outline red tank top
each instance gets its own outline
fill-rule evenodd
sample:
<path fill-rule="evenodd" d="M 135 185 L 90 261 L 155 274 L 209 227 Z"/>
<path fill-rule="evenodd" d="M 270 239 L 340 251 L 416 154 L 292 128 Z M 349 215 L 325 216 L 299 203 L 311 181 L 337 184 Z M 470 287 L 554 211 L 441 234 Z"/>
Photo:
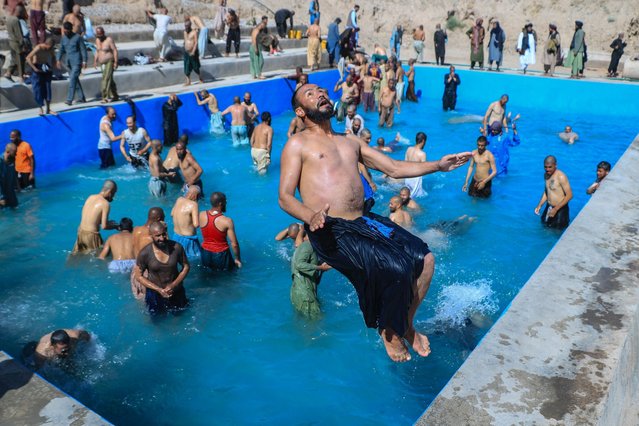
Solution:
<path fill-rule="evenodd" d="M 229 249 L 229 246 L 226 237 L 227 233 L 219 230 L 215 225 L 215 219 L 222 215 L 222 213 L 218 213 L 213 215 L 207 210 L 207 225 L 201 229 L 201 231 L 203 238 L 202 248 L 210 252 L 219 253 Z"/>

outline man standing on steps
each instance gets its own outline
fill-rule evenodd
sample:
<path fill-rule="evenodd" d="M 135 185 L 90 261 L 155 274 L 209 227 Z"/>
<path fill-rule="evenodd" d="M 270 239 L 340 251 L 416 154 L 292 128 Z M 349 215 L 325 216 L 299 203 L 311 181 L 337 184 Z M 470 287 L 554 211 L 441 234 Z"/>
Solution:
<path fill-rule="evenodd" d="M 191 72 L 195 72 L 198 76 L 200 83 L 203 83 L 200 73 L 200 64 L 198 50 L 198 29 L 193 27 L 191 20 L 187 18 L 184 24 L 185 29 L 184 34 L 184 54 L 183 58 L 184 64 L 184 71 L 186 78 L 184 86 L 189 86 L 191 82 L 190 76 Z"/>
<path fill-rule="evenodd" d="M 264 61 L 260 46 L 257 40 L 259 35 L 262 30 L 266 28 L 266 24 L 263 20 L 252 30 L 251 37 L 251 45 L 249 49 L 250 65 L 250 70 L 251 74 L 254 79 L 262 79 L 266 78 L 262 75 L 262 70 L 264 63 Z"/>
<path fill-rule="evenodd" d="M 416 55 L 415 60 L 420 63 L 424 63 L 423 54 L 425 35 L 423 25 L 420 25 L 418 29 L 414 30 L 413 35 L 413 45 Z"/>
<path fill-rule="evenodd" d="M 445 57 L 445 52 L 446 42 L 448 37 L 446 31 L 441 29 L 441 24 L 436 24 L 436 30 L 434 34 L 434 47 L 436 59 L 436 65 L 444 65 Z"/>
<path fill-rule="evenodd" d="M 69 22 L 64 22 L 63 29 L 64 34 L 61 40 L 60 47 L 56 56 L 58 69 L 60 68 L 62 55 L 66 54 L 66 63 L 69 73 L 69 84 L 66 104 L 70 106 L 74 99 L 76 91 L 79 91 L 80 98 L 79 102 L 84 103 L 86 100 L 82 87 L 79 80 L 81 70 L 86 68 L 87 64 L 87 51 L 83 40 L 81 36 L 73 32 L 73 25 Z"/>
<path fill-rule="evenodd" d="M 293 29 L 293 16 L 295 15 L 295 11 L 292 11 L 288 9 L 280 9 L 275 12 L 275 21 L 277 29 L 278 34 L 280 38 L 287 38 L 287 19 L 290 23 L 290 28 Z"/>
<path fill-rule="evenodd" d="M 171 22 L 171 19 L 166 8 L 161 7 L 155 15 L 151 11 L 147 10 L 147 16 L 155 20 L 156 24 L 153 36 L 155 45 L 159 50 L 159 62 L 166 62 L 166 56 L 170 49 L 168 27 Z"/>
<path fill-rule="evenodd" d="M 320 20 L 316 19 L 314 23 L 308 29 L 306 33 L 308 38 L 307 49 L 307 64 L 311 69 L 313 71 L 319 69 L 319 65 L 321 60 L 321 35 Z"/>

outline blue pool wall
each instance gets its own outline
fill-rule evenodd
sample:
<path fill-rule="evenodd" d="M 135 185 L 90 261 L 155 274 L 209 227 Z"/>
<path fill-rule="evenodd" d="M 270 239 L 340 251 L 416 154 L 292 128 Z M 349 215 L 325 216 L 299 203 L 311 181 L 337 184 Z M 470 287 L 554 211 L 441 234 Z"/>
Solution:
<path fill-rule="evenodd" d="M 627 117 L 634 120 L 639 116 L 639 85 L 623 83 L 611 84 L 596 82 L 546 78 L 531 76 L 524 78 L 518 75 L 458 70 L 462 83 L 458 90 L 458 108 L 463 109 L 464 104 L 485 106 L 488 100 L 497 100 L 501 94 L 506 93 L 510 96 L 509 106 L 513 111 L 518 107 L 545 109 L 549 114 L 570 111 L 587 111 L 588 115 Z M 31 143 L 37 158 L 37 173 L 50 172 L 62 170 L 75 163 L 97 162 L 98 124 L 107 107 L 90 107 L 62 113 L 58 116 L 37 117 L 0 123 L 0 135 L 8 135 L 12 129 L 20 129 L 24 140 Z M 231 104 L 234 96 L 242 96 L 245 91 L 250 91 L 261 112 L 268 110 L 271 114 L 276 115 L 290 110 L 290 103 L 294 82 L 279 77 L 265 81 L 218 87 L 208 90 L 216 95 L 221 110 Z M 206 107 L 197 105 L 192 92 L 178 95 L 184 104 L 178 111 L 180 131 L 188 134 L 204 132 L 208 129 L 209 114 Z M 152 138 L 162 139 L 162 120 L 161 107 L 167 97 L 154 97 L 136 101 L 136 113 L 139 126 L 146 128 Z M 421 102 L 440 103 L 444 76 L 448 71 L 448 67 L 417 67 L 416 87 L 423 92 Z M 333 97 L 338 97 L 332 90 L 338 76 L 336 69 L 312 74 L 309 81 L 327 88 Z M 117 104 L 115 108 L 118 116 L 113 126 L 115 134 L 119 134 L 125 127 L 125 121 L 131 110 L 128 104 Z M 117 143 L 112 146 L 117 156 L 119 151 Z M 483 110 L 474 113 L 482 114 Z"/>

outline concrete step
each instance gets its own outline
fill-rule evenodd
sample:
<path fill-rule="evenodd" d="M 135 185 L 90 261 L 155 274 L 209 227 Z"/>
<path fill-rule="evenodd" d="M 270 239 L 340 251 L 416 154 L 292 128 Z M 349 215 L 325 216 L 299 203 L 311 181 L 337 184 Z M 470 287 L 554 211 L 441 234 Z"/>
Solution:
<path fill-rule="evenodd" d="M 148 56 L 156 58 L 158 55 L 158 51 L 153 41 L 140 41 L 136 42 L 127 42 L 117 44 L 119 58 L 127 58 L 132 61 L 137 52 L 141 52 Z M 206 57 L 211 56 L 215 58 L 224 57 L 226 43 L 222 41 L 213 40 L 207 47 Z M 307 43 L 307 39 L 282 39 L 279 44 L 283 50 L 302 48 L 306 47 Z M 181 60 L 183 52 L 183 40 L 174 39 L 175 45 L 170 57 Z M 242 38 L 240 42 L 240 53 L 248 53 L 251 41 L 250 38 Z M 93 53 L 89 50 L 89 65 L 93 64 Z M 231 54 L 234 54 L 234 48 L 231 44 Z"/>
<path fill-rule="evenodd" d="M 130 92 L 160 88 L 174 85 L 184 81 L 183 62 L 177 61 L 172 63 L 127 66 L 119 67 L 115 74 L 117 89 L 121 97 Z M 244 74 L 250 74 L 248 53 L 241 53 L 239 58 L 232 57 L 226 58 L 205 59 L 201 63 L 201 75 L 206 82 Z M 0 112 L 33 108 L 37 108 L 32 94 L 31 85 L 12 83 L 5 79 L 0 79 Z M 282 69 L 290 69 L 292 73 L 296 66 L 306 66 L 307 52 L 306 48 L 287 49 L 283 54 L 275 56 L 264 55 L 264 72 Z M 100 97 L 101 74 L 99 70 L 91 68 L 84 71 L 80 79 L 85 95 L 88 100 Z M 52 81 L 52 103 L 60 103 L 66 100 L 68 85 L 68 80 Z M 322 63 L 326 65 L 328 61 L 328 56 L 324 50 L 322 59 Z M 197 81 L 197 76 L 192 74 L 193 81 Z M 193 84 L 193 90 L 197 90 L 198 86 Z"/>
<path fill-rule="evenodd" d="M 112 37 L 116 44 L 139 41 L 153 41 L 153 29 L 151 25 L 143 26 L 137 24 L 135 25 L 104 25 L 106 35 Z M 175 39 L 183 39 L 184 26 L 183 23 L 169 25 L 169 35 Z M 9 43 L 6 31 L 0 31 L 0 50 L 9 50 Z M 240 26 L 241 37 L 250 37 L 253 27 L 249 26 Z M 209 29 L 210 38 L 212 36 L 212 21 L 204 21 Z M 300 25 L 294 28 L 304 33 L 306 30 L 306 26 Z M 277 30 L 275 26 L 269 27 L 269 32 L 273 34 L 277 35 Z"/>

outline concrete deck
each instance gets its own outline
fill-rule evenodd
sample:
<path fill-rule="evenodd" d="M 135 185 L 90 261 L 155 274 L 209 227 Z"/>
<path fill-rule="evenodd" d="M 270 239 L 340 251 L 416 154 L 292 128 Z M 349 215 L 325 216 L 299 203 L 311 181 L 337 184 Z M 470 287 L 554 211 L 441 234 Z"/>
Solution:
<path fill-rule="evenodd" d="M 636 402 L 639 386 L 639 241 L 638 230 L 639 176 L 636 165 L 639 161 L 639 134 L 593 197 L 570 226 L 544 261 L 512 302 L 510 307 L 493 327 L 416 424 L 421 425 L 531 425 L 536 424 L 603 425 L 639 425 L 639 406 Z"/>
<path fill-rule="evenodd" d="M 7 425 L 54 425 L 93 426 L 110 424 L 99 416 L 40 377 L 13 360 L 10 356 L 0 351 L 0 424 Z"/>

